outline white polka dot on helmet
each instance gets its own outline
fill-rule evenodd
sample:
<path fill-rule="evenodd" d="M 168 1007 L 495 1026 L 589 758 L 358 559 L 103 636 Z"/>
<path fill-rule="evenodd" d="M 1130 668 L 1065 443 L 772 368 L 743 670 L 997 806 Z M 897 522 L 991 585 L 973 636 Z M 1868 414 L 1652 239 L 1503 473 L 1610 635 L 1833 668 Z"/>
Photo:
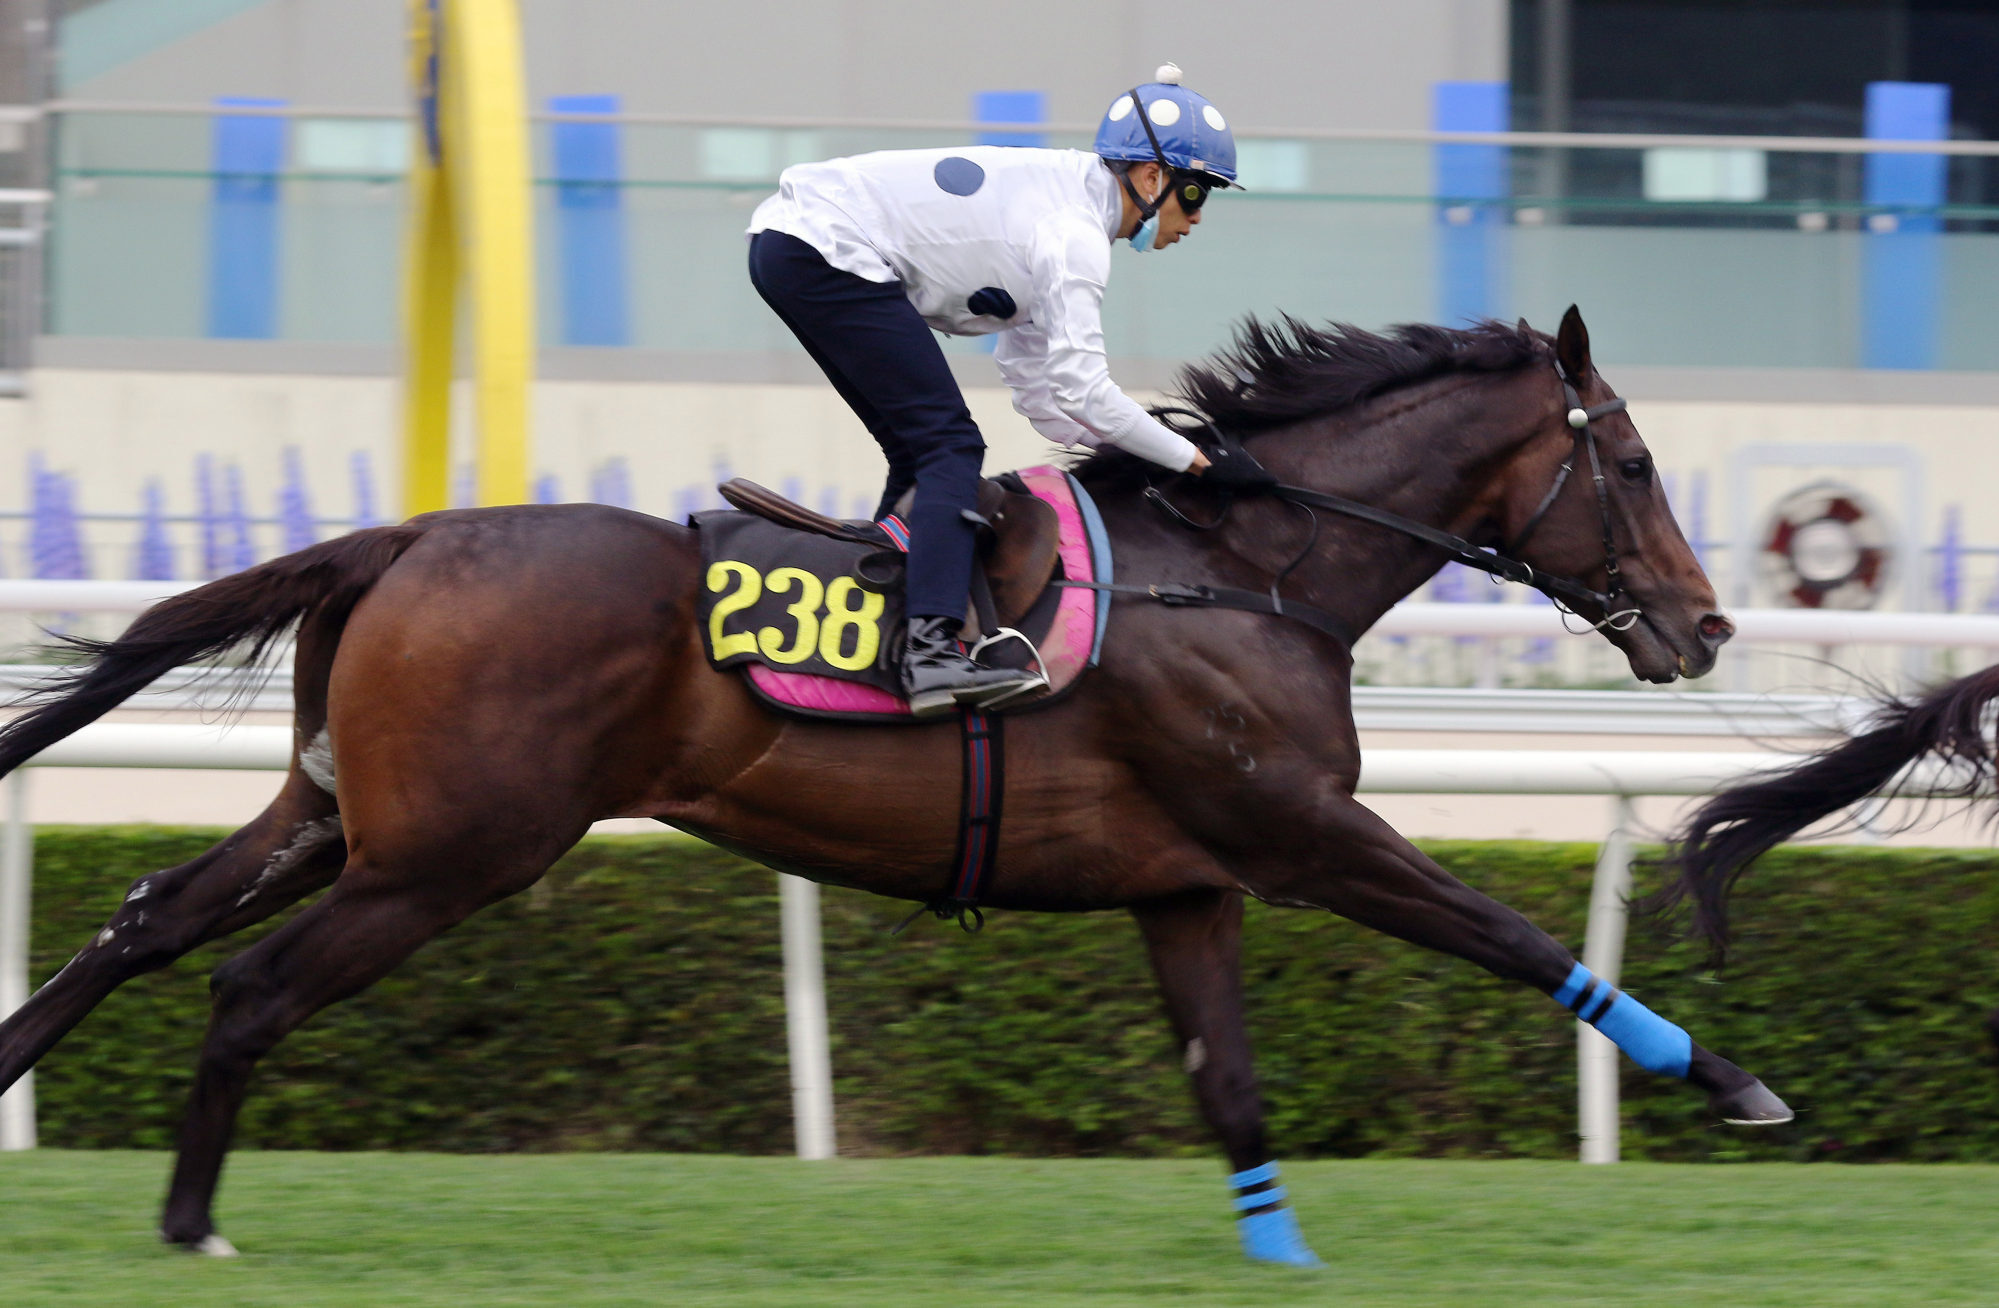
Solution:
<path fill-rule="evenodd" d="M 1106 160 L 1131 163 L 1159 162 L 1171 169 L 1202 173 L 1215 185 L 1236 185 L 1236 147 L 1227 120 L 1209 101 L 1180 83 L 1181 69 L 1168 63 L 1158 68 L 1156 80 L 1119 95 L 1112 103 L 1099 128 L 1093 151 Z M 1135 95 L 1140 112 L 1133 113 Z"/>

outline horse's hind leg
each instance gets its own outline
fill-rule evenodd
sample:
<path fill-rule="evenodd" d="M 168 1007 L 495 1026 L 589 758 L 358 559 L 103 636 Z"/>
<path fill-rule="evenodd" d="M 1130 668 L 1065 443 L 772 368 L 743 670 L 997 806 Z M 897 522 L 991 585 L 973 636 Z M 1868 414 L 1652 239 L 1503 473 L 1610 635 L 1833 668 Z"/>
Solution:
<path fill-rule="evenodd" d="M 194 860 L 137 878 L 108 922 L 73 959 L 0 1026 L 0 1090 L 12 1084 L 113 990 L 133 977 L 165 966 L 200 944 L 264 919 L 332 880 L 346 855 L 332 798 L 295 772 L 274 802 L 259 817 Z"/>
<path fill-rule="evenodd" d="M 1302 1237 L 1267 1148 L 1261 1100 L 1256 1085 L 1245 1024 L 1240 969 L 1240 944 L 1243 908 L 1241 895 L 1205 888 L 1135 906 L 1132 911 L 1143 932 L 1159 987 L 1203 1116 L 1220 1139 L 1230 1163 L 1240 1235 L 1245 1252 L 1254 1259 L 1304 1266 L 1320 1265 Z"/>
<path fill-rule="evenodd" d="M 1709 1093 L 1711 1109 L 1733 1125 L 1766 1125 L 1790 1121 L 1793 1113 L 1753 1076 L 1693 1042 L 1686 1032 L 1590 974 L 1569 951 L 1519 913 L 1463 884 L 1421 853 L 1366 807 L 1348 797 L 1335 806 L 1331 824 L 1315 834 L 1321 848 L 1341 852 L 1337 866 L 1311 867 L 1271 862 L 1251 871 L 1244 880 L 1258 896 L 1278 902 L 1316 906 L 1419 945 L 1466 959 L 1502 977 L 1536 986 L 1597 1029 L 1648 1070 L 1685 1079 Z"/>
<path fill-rule="evenodd" d="M 179 1154 L 163 1215 L 161 1238 L 205 1252 L 227 1255 L 235 1251 L 213 1231 L 212 1203 L 237 1117 L 254 1064 L 315 1012 L 363 990 L 386 975 L 422 945 L 483 906 L 531 885 L 586 828 L 581 825 L 564 837 L 520 842 L 525 847 L 482 863 L 465 854 L 429 867 L 427 879 L 389 874 L 362 849 L 357 850 L 326 895 L 275 932 L 217 969 L 211 980 L 213 1009 L 179 1142 Z"/>

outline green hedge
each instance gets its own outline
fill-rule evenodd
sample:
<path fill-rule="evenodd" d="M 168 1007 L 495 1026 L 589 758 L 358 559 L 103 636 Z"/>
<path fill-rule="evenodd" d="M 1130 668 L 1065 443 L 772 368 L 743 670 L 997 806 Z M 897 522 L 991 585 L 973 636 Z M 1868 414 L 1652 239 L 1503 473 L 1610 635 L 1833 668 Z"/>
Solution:
<path fill-rule="evenodd" d="M 673 838 L 588 840 L 535 891 L 494 907 L 427 947 L 390 979 L 297 1032 L 260 1069 L 238 1140 L 247 1147 L 787 1152 L 791 1139 L 773 876 L 707 847 Z M 1982 1019 L 1999 1001 L 1999 858 L 1985 854 L 1852 848 L 1780 851 L 1752 876 L 1737 904 L 1743 944 L 1724 979 L 1708 976 L 1692 948 L 1634 930 L 1625 987 L 1767 1081 L 1801 1111 L 1796 1126 L 1762 1134 L 1713 1129 L 1696 1093 L 1626 1065 L 1626 1155 L 1653 1159 L 1796 1158 L 1999 1160 L 1999 1078 Z M 890 938 L 907 905 L 830 889 L 824 911 L 841 1147 L 848 1152 L 1139 1155 L 1208 1150 L 1128 917 L 995 914 L 977 937 L 925 920 Z M 1325 915 L 1251 906 L 1246 953 L 1253 1031 L 1275 1142 L 1283 1156 L 1573 1156 L 1573 1026 L 1543 997 Z M 69 1148 L 169 1145 L 205 1020 L 205 974 L 252 937 L 246 932 L 117 992 L 42 1063 L 38 1083 L 45 1142 Z M 35 979 L 46 978 L 103 923 L 134 876 L 193 857 L 216 833 L 166 829 L 44 828 L 36 837 Z M 1579 946 L 1593 846 L 1454 842 L 1428 847 L 1450 869 Z"/>

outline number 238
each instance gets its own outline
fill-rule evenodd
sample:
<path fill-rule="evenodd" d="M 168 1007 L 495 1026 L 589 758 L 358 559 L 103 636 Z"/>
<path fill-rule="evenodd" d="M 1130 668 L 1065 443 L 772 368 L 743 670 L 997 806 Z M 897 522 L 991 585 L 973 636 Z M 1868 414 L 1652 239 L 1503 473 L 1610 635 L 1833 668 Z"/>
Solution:
<path fill-rule="evenodd" d="M 871 666 L 879 650 L 881 637 L 879 622 L 885 607 L 883 595 L 863 589 L 852 577 L 840 577 L 827 584 L 809 572 L 793 567 L 778 567 L 765 576 L 744 562 L 724 560 L 710 566 L 706 579 L 707 590 L 723 594 L 710 611 L 709 632 L 713 656 L 718 662 L 736 655 L 758 653 L 776 664 L 800 664 L 817 653 L 825 663 L 854 672 Z M 796 625 L 791 635 L 774 626 L 765 626 L 755 633 L 723 631 L 730 616 L 757 603 L 765 591 L 780 595 L 796 590 L 799 598 L 785 609 Z M 846 648 L 850 630 L 853 634 L 851 650 Z"/>

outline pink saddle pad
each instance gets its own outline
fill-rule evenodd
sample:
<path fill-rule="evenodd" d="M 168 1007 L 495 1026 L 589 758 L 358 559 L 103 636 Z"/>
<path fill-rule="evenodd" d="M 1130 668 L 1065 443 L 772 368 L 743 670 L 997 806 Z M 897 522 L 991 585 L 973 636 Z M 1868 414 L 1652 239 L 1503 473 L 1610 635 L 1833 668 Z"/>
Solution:
<path fill-rule="evenodd" d="M 812 716 L 874 721 L 915 721 L 904 698 L 859 682 L 779 670 L 754 661 L 745 666 L 749 683 L 758 696 L 775 707 Z M 1061 469 L 1045 465 L 1016 473 L 1029 491 L 1055 508 L 1060 525 L 1059 555 L 1062 576 L 1071 581 L 1110 581 L 1109 546 L 1094 504 L 1077 481 Z M 1097 658 L 1109 593 L 1078 588 L 1064 588 L 1051 627 L 1038 646 L 1049 690 L 1001 710 L 1030 707 L 1066 690 Z"/>

